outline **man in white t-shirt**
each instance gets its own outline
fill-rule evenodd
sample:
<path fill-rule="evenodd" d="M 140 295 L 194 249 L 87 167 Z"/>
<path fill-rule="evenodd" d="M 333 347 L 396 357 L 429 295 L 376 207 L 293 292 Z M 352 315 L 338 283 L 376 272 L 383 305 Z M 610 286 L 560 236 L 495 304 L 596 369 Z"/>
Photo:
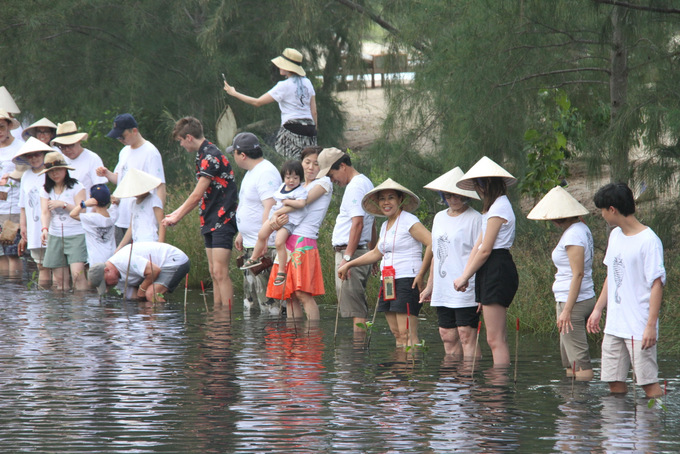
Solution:
<path fill-rule="evenodd" d="M 325 148 L 318 157 L 320 169 L 317 178 L 328 175 L 334 183 L 346 187 L 332 236 L 332 244 L 335 251 L 336 290 L 340 313 L 344 317 L 353 317 L 354 332 L 362 331 L 356 323 L 366 323 L 368 312 L 365 290 L 372 265 L 354 267 L 345 282 L 337 278 L 337 270 L 347 262 L 364 254 L 373 248 L 376 238 L 376 233 L 373 216 L 365 212 L 362 207 L 362 200 L 365 194 L 374 188 L 372 182 L 353 167 L 349 155 L 335 148 Z"/>
<path fill-rule="evenodd" d="M 602 349 L 601 380 L 609 383 L 611 393 L 627 393 L 626 381 L 631 362 L 633 363 L 633 378 L 644 390 L 648 398 L 660 397 L 663 393 L 658 383 L 657 346 L 659 314 L 666 277 L 663 259 L 663 245 L 652 229 L 640 223 L 633 214 L 636 210 L 632 190 L 624 183 L 611 183 L 599 189 L 594 197 L 595 204 L 605 220 L 613 229 L 610 235 L 604 262 L 607 267 L 607 275 L 600 295 L 587 323 L 588 332 L 595 333 L 600 331 L 599 323 L 603 310 L 607 306 L 607 312 Z"/>
<path fill-rule="evenodd" d="M 94 185 L 107 183 L 107 179 L 102 176 L 98 176 L 96 172 L 97 168 L 102 167 L 103 163 L 101 158 L 97 154 L 82 146 L 81 142 L 87 140 L 88 133 L 79 133 L 75 122 L 68 121 L 63 123 L 59 123 L 57 127 L 56 135 L 50 144 L 58 147 L 66 159 L 65 160 L 68 165 L 74 168 L 69 174 L 84 186 L 87 194 Z"/>
<path fill-rule="evenodd" d="M 275 202 L 273 195 L 282 183 L 280 173 L 272 163 L 265 159 L 257 137 L 253 134 L 245 132 L 239 134 L 234 138 L 232 146 L 227 148 L 226 153 L 233 153 L 233 161 L 241 168 L 247 171 L 240 185 L 239 202 L 236 212 L 236 219 L 239 232 L 234 240 L 234 247 L 245 254 L 241 258 L 246 261 L 252 254 L 260 228 L 269 218 L 270 211 Z M 279 301 L 266 297 L 266 290 L 272 263 L 275 253 L 273 246 L 273 239 L 270 238 L 268 251 L 263 257 L 263 266 L 252 268 L 244 271 L 244 307 L 246 315 L 256 300 L 261 310 L 277 316 L 280 312 Z"/>
<path fill-rule="evenodd" d="M 165 177 L 161 155 L 157 148 L 143 137 L 139 131 L 137 122 L 131 114 L 125 113 L 117 116 L 114 121 L 114 126 L 107 136 L 118 140 L 124 145 L 119 154 L 119 160 L 113 172 L 102 166 L 97 169 L 97 175 L 106 177 L 109 182 L 116 184 L 122 181 L 129 169 L 136 168 L 161 179 L 162 184 L 154 190 L 164 206 L 166 201 L 166 192 Z M 121 199 L 119 204 L 118 215 L 116 223 L 116 244 L 120 243 L 130 225 L 132 204 L 136 203 L 134 198 Z"/>

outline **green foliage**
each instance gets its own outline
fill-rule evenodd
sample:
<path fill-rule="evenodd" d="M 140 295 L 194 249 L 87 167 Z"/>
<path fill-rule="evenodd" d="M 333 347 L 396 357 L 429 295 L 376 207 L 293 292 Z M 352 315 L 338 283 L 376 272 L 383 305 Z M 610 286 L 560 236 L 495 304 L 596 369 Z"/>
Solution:
<path fill-rule="evenodd" d="M 527 161 L 527 171 L 520 185 L 521 193 L 536 198 L 540 197 L 557 185 L 561 184 L 569 175 L 566 159 L 570 150 L 579 151 L 577 147 L 584 129 L 584 123 L 579 114 L 578 110 L 572 106 L 565 92 L 561 90 L 542 90 L 539 95 L 543 100 L 545 108 L 536 112 L 539 116 L 539 127 L 529 129 L 525 132 L 524 139 L 526 143 Z"/>

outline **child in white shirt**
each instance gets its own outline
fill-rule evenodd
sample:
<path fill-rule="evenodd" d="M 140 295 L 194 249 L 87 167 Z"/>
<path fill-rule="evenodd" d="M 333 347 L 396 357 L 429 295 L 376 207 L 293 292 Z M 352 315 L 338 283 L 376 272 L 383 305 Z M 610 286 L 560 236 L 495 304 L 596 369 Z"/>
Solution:
<path fill-rule="evenodd" d="M 276 202 L 271 211 L 269 222 L 262 225 L 251 258 L 246 261 L 241 269 L 243 270 L 252 268 L 260 264 L 260 259 L 267 250 L 267 241 L 275 229 L 271 226 L 276 224 L 277 217 L 284 214 L 288 214 L 288 223 L 276 230 L 275 243 L 280 270 L 285 270 L 288 258 L 286 243 L 290 234 L 306 215 L 305 207 L 308 195 L 307 190 L 300 184 L 304 178 L 304 173 L 300 161 L 286 161 L 281 168 L 281 175 L 284 182 L 277 192 L 273 196 Z M 279 271 L 273 285 L 282 285 L 285 281 L 286 273 Z"/>
<path fill-rule="evenodd" d="M 104 262 L 108 260 L 113 254 L 116 248 L 114 230 L 117 211 L 117 205 L 111 205 L 111 214 L 107 208 L 110 202 L 110 192 L 107 186 L 103 184 L 96 184 L 90 190 L 90 198 L 75 206 L 70 213 L 71 217 L 80 221 L 85 232 L 86 242 L 88 254 L 88 264 L 94 264 Z M 87 208 L 93 208 L 88 212 Z"/>

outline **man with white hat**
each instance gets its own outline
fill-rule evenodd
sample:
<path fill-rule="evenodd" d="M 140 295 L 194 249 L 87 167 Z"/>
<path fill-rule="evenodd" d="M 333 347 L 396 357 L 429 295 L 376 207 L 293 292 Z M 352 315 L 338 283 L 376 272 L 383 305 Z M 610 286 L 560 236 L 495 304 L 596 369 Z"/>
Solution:
<path fill-rule="evenodd" d="M 161 179 L 161 183 L 154 192 L 165 206 L 166 199 L 166 190 L 164 169 L 161 154 L 155 146 L 141 135 L 135 118 L 129 112 L 117 116 L 114 121 L 113 127 L 106 136 L 118 140 L 124 145 L 119 154 L 119 160 L 113 172 L 102 166 L 97 169 L 97 175 L 104 176 L 108 181 L 117 185 L 121 183 L 127 172 L 133 167 Z M 133 198 L 120 201 L 116 226 L 116 240 L 119 244 L 130 225 L 132 204 L 136 202 Z"/>
<path fill-rule="evenodd" d="M 362 208 L 362 200 L 365 194 L 375 188 L 371 181 L 352 166 L 350 156 L 336 148 L 327 148 L 322 150 L 318 158 L 320 168 L 317 179 L 327 175 L 337 184 L 346 187 L 332 236 L 332 243 L 336 252 L 335 259 L 336 290 L 340 313 L 344 317 L 352 317 L 355 333 L 361 330 L 356 323 L 366 323 L 368 312 L 365 291 L 372 265 L 366 265 L 353 268 L 347 280 L 341 281 L 337 276 L 337 270 L 347 262 L 363 255 L 373 248 L 376 238 L 376 231 L 373 217 Z"/>
<path fill-rule="evenodd" d="M 80 182 L 88 193 L 90 188 L 96 184 L 103 184 L 107 182 L 105 178 L 98 176 L 96 172 L 97 168 L 103 165 L 102 159 L 94 152 L 82 146 L 81 142 L 87 140 L 88 134 L 83 132 L 79 132 L 75 122 L 71 121 L 57 124 L 56 135 L 49 144 L 57 147 L 65 157 L 66 164 L 74 168 L 70 175 Z"/>
<path fill-rule="evenodd" d="M 12 160 L 24 142 L 11 134 L 11 130 L 16 130 L 20 126 L 18 121 L 6 111 L 0 108 L 0 174 L 5 182 L 0 188 L 0 225 L 4 225 L 8 220 L 19 225 L 20 219 L 19 196 L 20 198 L 19 182 L 9 179 L 9 175 L 15 170 L 16 166 Z M 0 245 L 0 272 L 21 273 L 22 265 L 19 259 L 17 247 L 20 238 L 18 234 L 16 242 Z"/>
<path fill-rule="evenodd" d="M 234 248 L 245 253 L 242 257 L 245 261 L 250 258 L 257 240 L 258 233 L 263 223 L 268 221 L 269 212 L 275 203 L 273 196 L 282 183 L 280 173 L 272 163 L 265 159 L 257 137 L 253 133 L 243 132 L 234 137 L 233 144 L 225 150 L 228 154 L 233 152 L 233 161 L 241 168 L 247 171 L 242 180 L 239 193 L 239 202 L 236 212 L 236 219 L 239 232 L 234 241 Z M 244 270 L 244 308 L 248 310 L 256 300 L 262 312 L 267 310 L 273 315 L 278 315 L 280 309 L 276 300 L 267 297 L 266 292 L 271 266 L 274 256 L 273 240 L 270 239 L 268 251 L 263 257 L 263 266 Z"/>

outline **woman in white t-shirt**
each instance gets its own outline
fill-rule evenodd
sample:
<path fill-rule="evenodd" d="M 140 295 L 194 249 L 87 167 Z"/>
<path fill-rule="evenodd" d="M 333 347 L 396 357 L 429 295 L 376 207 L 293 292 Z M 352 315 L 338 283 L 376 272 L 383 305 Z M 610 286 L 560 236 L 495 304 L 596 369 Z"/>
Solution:
<path fill-rule="evenodd" d="M 71 210 L 85 200 L 85 191 L 82 185 L 69 175 L 68 171 L 74 168 L 67 166 L 63 155 L 57 151 L 46 154 L 44 165 L 45 182 L 41 195 L 41 238 L 42 244 L 47 246 L 43 266 L 53 270 L 53 282 L 58 290 L 69 290 L 67 266 L 70 268 L 73 284 L 76 290 L 86 290 L 88 286 L 84 268 L 87 261 L 87 249 L 84 231 L 80 222 L 70 217 Z"/>
<path fill-rule="evenodd" d="M 456 183 L 459 189 L 474 190 L 481 196 L 483 203 L 482 231 L 477 240 L 462 274 L 454 280 L 454 288 L 461 293 L 468 288 L 471 278 L 475 276 L 475 300 L 481 304 L 487 332 L 487 342 L 492 351 L 494 366 L 505 366 L 510 364 L 510 357 L 507 339 L 507 309 L 510 305 L 518 288 L 519 281 L 517 271 L 509 250 L 515 239 L 515 216 L 507 195 L 507 187 L 517 181 L 512 175 L 485 155 Z"/>
<path fill-rule="evenodd" d="M 481 308 L 475 299 L 474 277 L 470 279 L 470 284 L 465 292 L 456 292 L 453 286 L 453 278 L 462 273 L 481 230 L 481 214 L 466 204 L 471 199 L 480 199 L 476 192 L 459 189 L 456 185 L 464 173 L 458 166 L 430 183 L 424 188 L 438 191 L 448 208 L 436 214 L 433 222 L 432 231 L 433 255 L 427 287 L 421 292 L 420 302 L 430 301 L 431 306 L 437 309 L 439 332 L 447 355 L 461 356 L 467 359 L 481 355 L 481 351 L 475 348 L 476 340 L 475 333 L 480 322 L 479 315 Z"/>
<path fill-rule="evenodd" d="M 270 90 L 258 98 L 251 97 L 238 92 L 224 80 L 224 91 L 242 101 L 257 107 L 271 103 L 277 102 L 281 111 L 281 125 L 277 135 L 275 148 L 278 153 L 289 159 L 299 159 L 303 148 L 317 145 L 317 114 L 314 88 L 301 65 L 303 58 L 302 54 L 294 49 L 288 48 L 283 51 L 282 55 L 271 60 L 273 64 L 279 68 L 279 74 L 287 79 L 280 82 Z"/>
<path fill-rule="evenodd" d="M 320 316 L 318 306 L 313 296 L 325 294 L 320 258 L 317 246 L 319 230 L 328 209 L 333 191 L 333 185 L 328 177 L 317 178 L 319 168 L 318 157 L 323 147 L 308 147 L 303 150 L 301 155 L 305 181 L 302 186 L 307 190 L 307 199 L 306 214 L 303 220 L 297 225 L 289 236 L 286 245 L 290 259 L 287 264 L 287 276 L 283 298 L 287 300 L 287 317 L 301 317 L 303 307 L 308 320 L 319 320 Z M 273 286 L 274 279 L 280 268 L 276 261 L 273 266 L 267 290 L 267 298 L 282 299 L 282 290 L 280 286 Z M 282 226 L 289 222 L 288 217 L 284 215 L 277 219 L 277 225 Z"/>
<path fill-rule="evenodd" d="M 590 230 L 578 217 L 588 214 L 588 210 L 584 207 L 565 190 L 558 185 L 547 193 L 543 198 L 532 210 L 527 217 L 534 220 L 549 220 L 564 232 L 552 254 L 552 259 L 557 269 L 552 289 L 555 297 L 558 329 L 560 333 L 560 350 L 562 363 L 568 377 L 574 377 L 578 380 L 587 381 L 593 379 L 593 374 L 586 332 L 586 323 L 596 303 L 594 286 L 592 278 L 593 240 Z"/>
<path fill-rule="evenodd" d="M 418 197 L 408 189 L 388 178 L 385 182 L 366 193 L 362 201 L 362 208 L 370 214 L 387 217 L 386 222 L 382 225 L 378 242 L 373 250 L 347 263 L 338 269 L 339 279 L 346 279 L 351 267 L 371 264 L 381 260 L 381 272 L 382 282 L 377 310 L 385 313 L 388 324 L 396 340 L 397 347 L 411 346 L 419 343 L 417 330 L 418 326 L 418 315 L 422 306 L 419 297 L 420 291 L 423 287 L 423 279 L 431 261 L 432 254 L 430 233 L 412 212 L 416 210 L 420 202 Z M 422 245 L 426 246 L 425 261 L 422 257 Z"/>

